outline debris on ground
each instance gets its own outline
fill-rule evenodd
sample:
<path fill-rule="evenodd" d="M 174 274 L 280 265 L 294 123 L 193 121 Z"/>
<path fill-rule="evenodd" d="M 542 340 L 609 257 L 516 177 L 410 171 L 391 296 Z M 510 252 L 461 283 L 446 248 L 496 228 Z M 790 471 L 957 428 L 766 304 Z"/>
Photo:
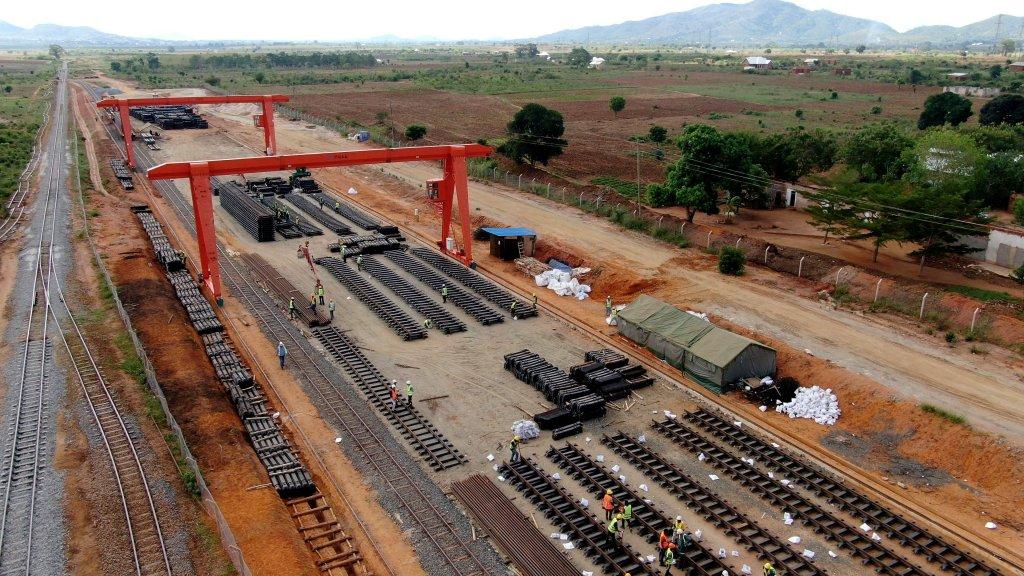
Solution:
<path fill-rule="evenodd" d="M 804 387 L 797 389 L 792 400 L 778 405 L 775 411 L 787 414 L 792 418 L 809 418 L 822 425 L 834 425 L 838 419 L 841 413 L 836 395 L 829 389 L 823 389 L 817 386 L 808 388 Z"/>

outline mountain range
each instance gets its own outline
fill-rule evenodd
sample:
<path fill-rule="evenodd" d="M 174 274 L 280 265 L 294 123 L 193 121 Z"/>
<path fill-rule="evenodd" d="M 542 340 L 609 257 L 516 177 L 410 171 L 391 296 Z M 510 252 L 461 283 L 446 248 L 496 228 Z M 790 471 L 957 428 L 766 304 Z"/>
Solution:
<path fill-rule="evenodd" d="M 811 46 L 819 44 L 843 46 L 919 46 L 927 42 L 937 46 L 957 46 L 981 43 L 990 45 L 996 41 L 997 28 L 1001 29 L 1000 38 L 1017 38 L 1024 22 L 1024 18 L 1005 15 L 997 16 L 961 27 L 945 26 L 923 26 L 900 33 L 882 22 L 847 16 L 826 10 L 808 10 L 784 0 L 754 0 L 745 4 L 727 3 L 713 4 L 641 20 L 605 26 L 593 26 L 551 33 L 532 39 L 543 43 L 626 44 L 690 44 L 720 46 L 758 46 L 767 45 L 790 46 Z"/>
<path fill-rule="evenodd" d="M 808 10 L 784 0 L 754 0 L 745 4 L 729 3 L 711 4 L 686 11 L 612 25 L 587 27 L 554 32 L 530 40 L 543 43 L 600 45 L 615 44 L 744 46 L 818 46 L 919 47 L 929 43 L 936 47 L 960 47 L 975 44 L 989 46 L 1005 38 L 1017 39 L 1024 30 L 1024 17 L 1001 15 L 963 26 L 921 26 L 902 33 L 879 21 L 848 16 L 825 10 Z M 25 47 L 58 44 L 68 47 L 106 47 L 191 46 L 208 44 L 200 41 L 175 41 L 131 37 L 105 33 L 90 27 L 43 24 L 24 29 L 0 20 L 0 47 Z M 429 41 L 426 37 L 410 39 L 387 35 L 361 41 L 373 44 L 419 43 Z M 236 41 L 217 44 L 241 44 Z"/>

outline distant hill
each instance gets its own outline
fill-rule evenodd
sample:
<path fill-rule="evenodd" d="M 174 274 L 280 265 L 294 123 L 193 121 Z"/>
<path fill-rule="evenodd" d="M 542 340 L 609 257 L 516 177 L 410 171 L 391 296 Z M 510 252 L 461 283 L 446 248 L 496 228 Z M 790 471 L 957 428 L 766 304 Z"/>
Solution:
<path fill-rule="evenodd" d="M 877 21 L 847 16 L 824 10 L 808 10 L 784 0 L 754 0 L 744 4 L 728 3 L 714 4 L 646 19 L 605 26 L 593 26 L 556 32 L 538 37 L 534 41 L 553 43 L 624 44 L 699 44 L 748 46 L 753 45 L 808 46 L 819 44 L 850 46 L 860 44 L 871 46 L 914 46 L 927 42 L 940 46 L 969 44 L 979 42 L 990 44 L 996 39 L 996 17 L 962 27 L 942 26 L 919 27 L 902 34 L 885 24 Z M 1003 15 L 1000 37 L 1016 37 L 1024 18 Z"/>
<path fill-rule="evenodd" d="M 66 26 L 51 24 L 42 24 L 29 28 L 22 28 L 0 20 L 0 46 L 7 47 L 17 47 L 44 46 L 50 44 L 60 44 L 67 47 L 80 46 L 126 46 L 165 45 L 166 41 L 128 37 L 105 33 L 90 27 Z"/>

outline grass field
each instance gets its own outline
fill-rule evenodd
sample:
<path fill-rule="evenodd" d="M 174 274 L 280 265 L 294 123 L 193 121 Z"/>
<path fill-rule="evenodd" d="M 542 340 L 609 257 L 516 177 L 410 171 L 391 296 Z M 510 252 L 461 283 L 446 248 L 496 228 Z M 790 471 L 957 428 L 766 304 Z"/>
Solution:
<path fill-rule="evenodd" d="M 7 198 L 17 187 L 19 177 L 30 159 L 33 142 L 43 118 L 43 112 L 47 103 L 44 94 L 56 68 L 52 61 L 25 59 L 0 59 L 0 215 L 5 215 Z"/>

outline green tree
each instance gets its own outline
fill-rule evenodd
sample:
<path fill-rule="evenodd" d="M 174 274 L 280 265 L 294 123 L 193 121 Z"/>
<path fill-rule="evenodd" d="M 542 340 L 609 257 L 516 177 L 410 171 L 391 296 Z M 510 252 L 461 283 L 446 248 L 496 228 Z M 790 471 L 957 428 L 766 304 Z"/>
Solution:
<path fill-rule="evenodd" d="M 1011 279 L 1012 279 L 1019 284 L 1024 285 L 1024 265 L 1023 265 L 1014 270 L 1011 275 Z"/>
<path fill-rule="evenodd" d="M 1014 222 L 1020 225 L 1024 226 L 1024 198 L 1018 198 L 1014 201 L 1013 208 L 1013 214 Z"/>
<path fill-rule="evenodd" d="M 823 129 L 806 130 L 801 127 L 787 129 L 785 133 L 776 133 L 759 140 L 756 135 L 752 135 L 756 141 L 751 144 L 758 164 L 763 168 L 775 179 L 794 181 L 816 170 L 821 171 L 828 170 L 834 165 L 838 151 L 838 144 L 834 134 Z"/>
<path fill-rule="evenodd" d="M 576 47 L 571 50 L 567 58 L 567 64 L 572 67 L 580 69 L 585 69 L 590 64 L 592 57 L 590 53 L 583 47 Z"/>
<path fill-rule="evenodd" d="M 861 45 L 856 46 L 855 51 L 859 54 L 865 53 L 866 47 L 864 44 L 859 44 Z"/>
<path fill-rule="evenodd" d="M 922 130 L 930 127 L 948 124 L 956 126 L 964 122 L 972 115 L 971 106 L 971 101 L 964 97 L 951 92 L 944 92 L 929 96 L 926 100 L 917 124 L 918 128 Z"/>
<path fill-rule="evenodd" d="M 497 150 L 517 163 L 523 163 L 524 159 L 533 165 L 537 162 L 546 165 L 549 159 L 562 153 L 568 142 L 562 138 L 564 131 L 564 122 L 562 114 L 535 103 L 529 103 L 517 112 L 507 126 L 508 139 Z"/>
<path fill-rule="evenodd" d="M 856 212 L 853 206 L 838 190 L 818 191 L 805 191 L 801 192 L 813 202 L 804 210 L 810 217 L 809 222 L 816 228 L 824 232 L 823 244 L 827 244 L 828 239 L 830 234 L 837 235 L 843 235 L 848 231 L 847 227 Z"/>
<path fill-rule="evenodd" d="M 5 94 L 9 94 L 12 92 L 13 88 L 12 86 L 8 84 L 3 87 L 3 90 Z"/>
<path fill-rule="evenodd" d="M 617 117 L 617 114 L 625 108 L 626 104 L 626 99 L 621 96 L 613 96 L 609 102 L 609 106 L 615 116 Z"/>
<path fill-rule="evenodd" d="M 917 85 L 922 83 L 925 81 L 925 77 L 923 73 L 919 70 L 915 69 L 911 69 L 908 75 L 908 83 L 912 85 Z"/>
<path fill-rule="evenodd" d="M 1024 163 L 1020 159 L 1020 155 L 1015 152 L 999 152 L 983 156 L 979 163 L 979 167 L 971 181 L 968 197 L 972 200 L 980 202 L 986 206 L 997 209 L 1005 209 L 1009 204 L 1012 194 L 1024 190 Z"/>
<path fill-rule="evenodd" d="M 537 56 L 539 52 L 537 45 L 534 43 L 528 43 L 526 44 L 519 44 L 514 47 L 514 52 L 517 59 L 531 59 Z"/>
<path fill-rule="evenodd" d="M 989 69 L 989 74 L 990 78 L 994 80 L 1000 78 L 1002 74 L 1003 70 L 1002 66 L 998 64 L 994 64 Z"/>
<path fill-rule="evenodd" d="M 933 186 L 946 181 L 952 181 L 965 190 L 972 178 L 977 175 L 984 176 L 981 170 L 984 154 L 972 138 L 955 130 L 949 129 L 929 131 L 920 136 L 914 146 L 903 154 L 902 163 L 906 170 L 904 179 L 913 185 L 919 187 Z"/>
<path fill-rule="evenodd" d="M 253 78 L 258 84 L 262 84 L 266 78 L 264 73 L 265 72 L 259 71 L 254 74 Z"/>
<path fill-rule="evenodd" d="M 427 128 L 425 126 L 417 124 L 411 124 L 406 127 L 405 131 L 405 135 L 408 140 L 413 141 L 419 140 L 425 136 L 427 132 Z"/>
<path fill-rule="evenodd" d="M 161 63 L 158 57 L 155 53 L 150 52 L 146 54 L 146 63 L 147 67 L 151 70 L 155 70 L 159 68 Z"/>
<path fill-rule="evenodd" d="M 724 246 L 719 250 L 718 269 L 720 273 L 730 275 L 742 275 L 745 268 L 745 255 L 739 248 L 732 246 Z"/>
<path fill-rule="evenodd" d="M 911 212 L 901 218 L 902 239 L 918 244 L 918 248 L 910 253 L 920 258 L 918 275 L 922 273 L 927 258 L 936 258 L 953 254 L 965 254 L 978 250 L 964 241 L 970 237 L 987 236 L 989 230 L 985 225 L 991 219 L 981 216 L 981 204 L 969 201 L 965 196 L 963 185 L 950 179 L 933 187 L 915 187 L 902 205 Z"/>
<path fill-rule="evenodd" d="M 51 57 L 58 60 L 65 54 L 65 49 L 61 46 L 57 44 L 51 44 L 48 51 Z"/>
<path fill-rule="evenodd" d="M 648 139 L 652 142 L 659 144 L 663 143 L 667 138 L 668 132 L 666 128 L 659 125 L 652 125 L 649 129 L 648 135 Z"/>
<path fill-rule="evenodd" d="M 902 242 L 904 235 L 900 210 L 903 199 L 904 184 L 899 183 L 843 183 L 836 187 L 840 195 L 850 200 L 852 209 L 850 216 L 843 224 L 844 238 L 856 240 L 869 240 L 873 247 L 873 261 L 876 262 L 881 248 L 894 241 Z"/>
<path fill-rule="evenodd" d="M 120 72 L 122 70 L 122 66 L 121 62 L 117 61 L 111 61 L 110 66 L 111 70 L 116 73 L 116 72 Z"/>
<path fill-rule="evenodd" d="M 1000 44 L 1001 50 L 1004 57 L 1015 51 L 1016 47 L 1016 42 L 1012 39 L 1007 38 L 1002 40 Z"/>
<path fill-rule="evenodd" d="M 979 122 L 983 125 L 1008 124 L 1024 124 L 1024 96 L 1017 94 L 1004 94 L 994 98 L 985 104 L 981 109 L 979 113 Z"/>
<path fill-rule="evenodd" d="M 897 125 L 890 123 L 881 123 L 863 127 L 850 137 L 841 150 L 840 157 L 845 163 L 859 174 L 861 180 L 872 182 L 896 180 L 902 176 L 903 168 L 900 162 L 903 152 L 913 146 L 914 142 Z"/>

